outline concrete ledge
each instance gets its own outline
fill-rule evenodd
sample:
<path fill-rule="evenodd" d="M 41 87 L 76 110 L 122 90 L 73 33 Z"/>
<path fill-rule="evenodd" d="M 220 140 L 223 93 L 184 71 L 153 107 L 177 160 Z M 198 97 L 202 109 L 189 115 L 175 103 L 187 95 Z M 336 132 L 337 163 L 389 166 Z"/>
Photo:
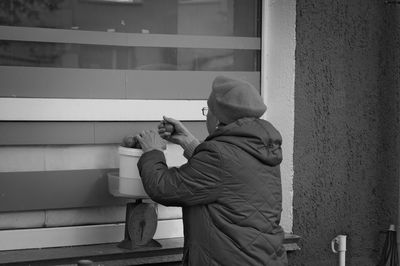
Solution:
<path fill-rule="evenodd" d="M 157 241 L 163 246 L 161 248 L 147 247 L 130 250 L 122 249 L 117 247 L 117 243 L 68 247 L 37 249 L 22 250 L 4 251 L 0 252 L 0 264 L 3 265 L 68 265 L 76 265 L 79 260 L 85 259 L 92 260 L 95 265 L 143 265 L 157 263 L 169 263 L 180 262 L 182 259 L 183 245 L 184 241 L 183 238 L 158 239 Z M 297 235 L 286 233 L 285 236 L 284 246 L 289 253 L 301 249 L 297 244 L 300 239 Z"/>
<path fill-rule="evenodd" d="M 51 248 L 5 251 L 0 252 L 0 265 L 72 265 L 76 265 L 78 261 L 83 259 L 92 260 L 96 266 L 97 264 L 106 265 L 137 265 L 155 263 L 176 262 L 181 261 L 183 248 L 183 238 L 170 238 L 157 240 L 162 246 L 161 248 L 149 247 L 145 247 L 132 250 L 122 249 L 117 247 L 117 243 L 68 247 Z"/>

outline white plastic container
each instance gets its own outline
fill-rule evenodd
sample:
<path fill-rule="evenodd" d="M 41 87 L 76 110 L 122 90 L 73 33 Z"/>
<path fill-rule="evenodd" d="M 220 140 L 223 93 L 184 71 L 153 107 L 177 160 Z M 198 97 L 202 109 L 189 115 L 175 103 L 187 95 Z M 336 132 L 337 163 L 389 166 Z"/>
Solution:
<path fill-rule="evenodd" d="M 120 146 L 119 146 L 118 150 L 119 156 L 119 174 L 121 177 L 128 178 L 136 178 L 140 179 L 139 171 L 137 167 L 137 164 L 143 152 L 141 149 L 128 148 Z"/>
<path fill-rule="evenodd" d="M 141 149 L 128 148 L 119 146 L 118 150 L 119 156 L 119 172 L 108 173 L 108 183 L 109 191 L 113 196 L 120 197 L 130 198 L 135 199 L 139 199 L 150 198 L 145 191 L 143 185 L 137 166 L 137 164 L 143 152 Z M 164 150 L 164 154 L 166 155 L 166 150 Z"/>
<path fill-rule="evenodd" d="M 137 162 L 139 161 L 140 157 L 143 153 L 141 149 L 128 148 L 119 146 L 118 150 L 119 156 L 119 173 L 109 173 L 108 178 L 109 192 L 113 195 L 117 197 L 122 197 L 138 199 L 141 198 L 149 198 L 146 192 L 145 192 L 137 166 Z"/>
<path fill-rule="evenodd" d="M 120 177 L 118 171 L 113 173 L 108 173 L 108 185 L 110 194 L 116 197 L 121 197 L 135 199 L 142 199 L 149 198 L 143 187 L 141 179 Z"/>

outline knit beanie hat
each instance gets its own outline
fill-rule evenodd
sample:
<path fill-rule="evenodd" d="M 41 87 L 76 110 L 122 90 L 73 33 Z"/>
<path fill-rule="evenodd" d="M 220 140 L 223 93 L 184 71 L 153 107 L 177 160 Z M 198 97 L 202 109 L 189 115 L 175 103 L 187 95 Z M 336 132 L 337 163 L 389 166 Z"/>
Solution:
<path fill-rule="evenodd" d="M 209 108 L 212 114 L 223 124 L 228 124 L 244 117 L 254 117 L 258 118 L 261 117 L 267 108 L 257 90 L 248 82 L 234 79 L 222 76 L 219 76 L 214 79 L 212 86 L 212 91 L 207 102 Z"/>

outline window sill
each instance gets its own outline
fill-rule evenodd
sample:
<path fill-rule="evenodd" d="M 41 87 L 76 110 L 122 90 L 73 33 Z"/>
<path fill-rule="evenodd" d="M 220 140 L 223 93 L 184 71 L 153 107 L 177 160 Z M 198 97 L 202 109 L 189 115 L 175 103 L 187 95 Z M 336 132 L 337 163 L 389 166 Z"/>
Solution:
<path fill-rule="evenodd" d="M 3 265 L 19 264 L 40 265 L 65 265 L 76 264 L 79 260 L 84 259 L 92 260 L 95 265 L 140 265 L 158 263 L 168 263 L 179 262 L 182 260 L 183 242 L 183 238 L 171 238 L 169 239 L 162 239 L 158 240 L 162 246 L 161 248 L 140 248 L 133 250 L 129 250 L 118 248 L 115 243 L 107 244 L 92 245 L 71 247 L 36 249 L 5 251 L 0 251 L 0 264 Z M 298 242 L 301 237 L 291 234 L 285 234 L 284 246 L 288 252 L 299 250 Z"/>

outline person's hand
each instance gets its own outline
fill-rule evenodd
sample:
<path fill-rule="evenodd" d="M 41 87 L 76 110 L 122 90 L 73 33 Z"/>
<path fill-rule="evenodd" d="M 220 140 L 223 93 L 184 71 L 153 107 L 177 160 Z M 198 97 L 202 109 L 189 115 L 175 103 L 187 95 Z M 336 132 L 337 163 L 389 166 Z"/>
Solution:
<path fill-rule="evenodd" d="M 146 130 L 135 136 L 135 137 L 138 141 L 144 153 L 153 150 L 158 150 L 162 151 L 166 149 L 166 144 L 164 140 L 153 130 Z"/>
<path fill-rule="evenodd" d="M 195 138 L 187 128 L 179 121 L 175 119 L 164 116 L 163 115 L 163 119 L 158 126 L 158 132 L 159 134 L 162 138 L 171 142 L 182 146 L 186 144 L 191 142 Z"/>

